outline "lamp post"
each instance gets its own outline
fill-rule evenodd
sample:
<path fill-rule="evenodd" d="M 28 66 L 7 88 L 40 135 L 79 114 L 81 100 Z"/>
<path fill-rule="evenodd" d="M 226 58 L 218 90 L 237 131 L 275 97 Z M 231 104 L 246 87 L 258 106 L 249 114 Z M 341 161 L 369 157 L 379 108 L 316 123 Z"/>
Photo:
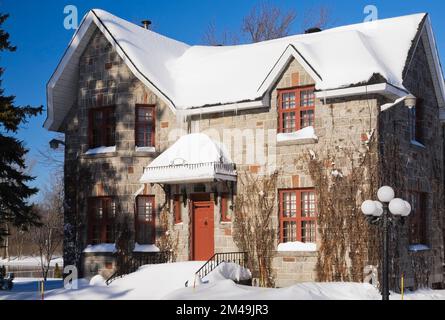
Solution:
<path fill-rule="evenodd" d="M 394 190 L 388 186 L 383 186 L 378 190 L 377 195 L 379 201 L 367 200 L 362 203 L 361 208 L 362 212 L 367 216 L 369 222 L 373 224 L 381 224 L 382 230 L 382 248 L 383 252 L 382 271 L 382 286 L 381 288 L 382 300 L 389 300 L 389 246 L 390 230 L 389 225 L 399 216 L 402 220 L 410 214 L 411 210 L 411 205 L 406 201 L 399 198 L 395 198 Z"/>

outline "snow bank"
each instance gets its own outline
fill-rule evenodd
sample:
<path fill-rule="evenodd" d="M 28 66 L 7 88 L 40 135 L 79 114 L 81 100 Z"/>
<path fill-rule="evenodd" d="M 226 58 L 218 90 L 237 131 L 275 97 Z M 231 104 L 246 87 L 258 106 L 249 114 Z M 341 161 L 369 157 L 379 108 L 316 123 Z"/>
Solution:
<path fill-rule="evenodd" d="M 19 258 L 19 257 L 14 256 L 7 259 L 0 259 L 0 265 L 15 266 L 39 266 L 41 265 L 41 261 L 40 257 L 36 256 L 23 256 Z M 63 258 L 61 257 L 55 257 L 50 261 L 50 266 L 55 266 L 56 262 L 60 268 L 63 264 Z"/>
<path fill-rule="evenodd" d="M 315 134 L 313 126 L 309 126 L 295 132 L 289 133 L 281 133 L 277 134 L 277 142 L 285 142 L 301 140 L 308 139 L 313 139 L 318 140 L 318 138 Z"/>
<path fill-rule="evenodd" d="M 114 243 L 103 243 L 99 244 L 93 245 L 88 245 L 83 251 L 83 252 L 88 253 L 92 253 L 109 252 L 113 253 L 116 252 L 116 248 Z"/>
<path fill-rule="evenodd" d="M 203 279 L 204 282 L 212 282 L 224 280 L 228 279 L 234 281 L 249 280 L 252 276 L 250 270 L 239 265 L 234 263 L 224 262 L 219 265 L 211 272 L 205 277 Z"/>
<path fill-rule="evenodd" d="M 92 277 L 89 283 L 90 286 L 106 286 L 106 279 L 104 279 L 101 275 L 97 275 L 93 277 Z"/>
<path fill-rule="evenodd" d="M 142 300 L 151 299 L 194 299 L 213 300 L 217 299 L 226 300 L 308 300 L 344 299 L 363 300 L 381 300 L 381 296 L 378 290 L 370 284 L 356 283 L 313 283 L 315 282 L 297 284 L 286 288 L 262 288 L 237 285 L 231 280 L 219 278 L 221 274 L 230 276 L 225 268 L 232 269 L 230 265 L 222 268 L 212 276 L 214 280 L 194 288 L 190 287 L 185 288 L 185 283 L 205 262 L 180 262 L 176 263 L 144 266 L 134 273 L 117 279 L 108 286 L 103 285 L 103 279 L 95 277 L 89 282 L 84 279 L 78 280 L 78 290 L 71 290 L 63 289 L 63 280 L 54 280 L 48 281 L 45 287 L 47 289 L 45 299 L 54 300 L 66 299 L 97 300 L 132 299 Z M 37 282 L 41 279 L 24 279 L 16 278 L 13 291 L 0 291 L 0 299 L 29 300 L 37 300 L 41 298 L 37 290 Z M 445 290 L 435 290 L 426 289 L 413 292 L 406 292 L 404 299 L 408 300 L 427 299 L 445 299 Z M 390 300 L 401 300 L 400 294 L 391 293 Z"/>
<path fill-rule="evenodd" d="M 296 241 L 298 242 L 290 242 L 282 243 L 278 244 L 277 252 L 278 251 L 280 252 L 285 251 L 316 251 L 316 244 L 314 243 L 306 243 L 300 242 Z"/>
<path fill-rule="evenodd" d="M 221 280 L 194 288 L 185 288 L 177 290 L 164 297 L 164 299 L 181 300 L 280 300 L 337 300 L 341 299 L 348 300 L 377 300 L 381 299 L 381 295 L 376 288 L 369 284 L 357 283 L 303 283 L 285 288 L 263 288 L 238 285 L 230 280 Z"/>

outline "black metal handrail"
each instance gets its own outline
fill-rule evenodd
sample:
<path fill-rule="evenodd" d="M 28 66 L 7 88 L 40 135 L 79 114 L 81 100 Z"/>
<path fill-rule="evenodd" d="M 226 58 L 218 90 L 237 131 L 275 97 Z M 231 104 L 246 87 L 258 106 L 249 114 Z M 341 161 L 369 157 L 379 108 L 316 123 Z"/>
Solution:
<path fill-rule="evenodd" d="M 222 253 L 215 253 L 194 275 L 198 275 L 201 279 L 208 275 L 212 271 L 219 265 L 223 262 L 230 262 L 238 264 L 243 267 L 247 267 L 247 252 L 226 252 Z"/>
<path fill-rule="evenodd" d="M 118 278 L 120 278 L 130 273 L 137 271 L 141 266 L 151 264 L 159 264 L 171 262 L 172 255 L 170 251 L 162 251 L 160 252 L 134 252 L 131 256 L 127 256 L 123 257 L 123 261 L 118 262 L 118 266 L 116 271 L 106 280 L 106 284 L 108 285 L 113 281 Z"/>

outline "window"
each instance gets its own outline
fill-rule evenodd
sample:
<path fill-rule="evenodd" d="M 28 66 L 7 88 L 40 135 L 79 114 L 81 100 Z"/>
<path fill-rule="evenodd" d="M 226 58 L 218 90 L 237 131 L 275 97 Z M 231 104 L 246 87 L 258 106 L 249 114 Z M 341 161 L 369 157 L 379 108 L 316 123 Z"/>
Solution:
<path fill-rule="evenodd" d="M 139 244 L 153 244 L 155 241 L 155 200 L 154 196 L 138 196 L 136 199 L 136 218 L 135 220 L 136 224 L 135 228 L 136 232 L 136 242 Z"/>
<path fill-rule="evenodd" d="M 423 129 L 423 110 L 424 112 L 423 104 L 423 100 L 419 97 L 416 102 L 416 106 L 408 109 L 408 118 L 410 135 L 410 139 L 411 141 L 415 141 L 423 143 L 424 142 Z"/>
<path fill-rule="evenodd" d="M 224 222 L 230 222 L 231 220 L 231 218 L 228 204 L 229 194 L 225 193 L 221 195 L 221 221 Z"/>
<path fill-rule="evenodd" d="M 426 219 L 426 208 L 427 194 L 419 192 L 413 191 L 409 195 L 409 200 L 408 200 L 411 205 L 412 209 L 411 213 L 409 217 L 409 240 L 410 244 L 427 244 L 426 233 L 426 226 L 427 228 Z"/>
<path fill-rule="evenodd" d="M 136 111 L 135 134 L 135 143 L 137 147 L 149 147 L 155 145 L 155 107 L 151 105 L 136 105 Z"/>
<path fill-rule="evenodd" d="M 89 199 L 88 206 L 88 244 L 109 243 L 115 243 L 115 236 L 114 223 L 116 215 L 116 202 L 110 197 L 95 197 Z"/>
<path fill-rule="evenodd" d="M 98 108 L 90 109 L 89 120 L 89 148 L 95 148 L 103 146 L 115 146 L 115 118 L 114 107 L 104 107 Z"/>
<path fill-rule="evenodd" d="M 173 200 L 173 206 L 174 212 L 175 224 L 180 223 L 182 222 L 182 218 L 181 211 L 182 211 L 181 196 L 179 195 L 174 195 Z"/>
<path fill-rule="evenodd" d="M 294 89 L 284 90 L 280 90 L 278 96 L 279 132 L 284 133 L 294 132 L 309 126 L 314 126 L 315 95 L 313 86 L 307 86 L 305 87 L 301 87 Z"/>
<path fill-rule="evenodd" d="M 279 192 L 280 224 L 280 239 L 282 243 L 287 242 L 293 242 L 297 241 L 304 242 L 316 242 L 316 202 L 315 191 L 311 189 L 296 189 L 294 190 L 282 190 Z"/>

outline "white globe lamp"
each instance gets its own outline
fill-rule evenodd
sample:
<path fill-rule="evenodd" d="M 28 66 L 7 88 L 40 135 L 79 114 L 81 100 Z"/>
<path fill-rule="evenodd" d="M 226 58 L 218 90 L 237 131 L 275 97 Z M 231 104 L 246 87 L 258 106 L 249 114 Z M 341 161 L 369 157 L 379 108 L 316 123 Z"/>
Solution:
<path fill-rule="evenodd" d="M 376 209 L 373 215 L 373 216 L 378 217 L 382 216 L 383 212 L 383 208 L 378 206 L 376 206 Z"/>
<path fill-rule="evenodd" d="M 375 202 L 371 200 L 367 200 L 363 202 L 361 206 L 361 209 L 364 214 L 368 216 L 373 215 L 374 215 L 375 212 L 377 207 L 376 206 Z"/>
<path fill-rule="evenodd" d="M 411 212 L 412 208 L 409 202 L 405 201 L 404 200 L 406 208 L 406 209 L 404 213 L 402 213 L 402 216 L 405 217 L 409 216 L 409 215 Z"/>
<path fill-rule="evenodd" d="M 388 207 L 390 211 L 393 215 L 400 216 L 402 216 L 407 210 L 407 208 L 404 200 L 399 198 L 393 198 L 395 199 L 391 200 Z"/>
<path fill-rule="evenodd" d="M 394 189 L 388 186 L 383 186 L 378 190 L 377 195 L 378 199 L 382 202 L 386 202 L 387 203 L 394 199 Z"/>

